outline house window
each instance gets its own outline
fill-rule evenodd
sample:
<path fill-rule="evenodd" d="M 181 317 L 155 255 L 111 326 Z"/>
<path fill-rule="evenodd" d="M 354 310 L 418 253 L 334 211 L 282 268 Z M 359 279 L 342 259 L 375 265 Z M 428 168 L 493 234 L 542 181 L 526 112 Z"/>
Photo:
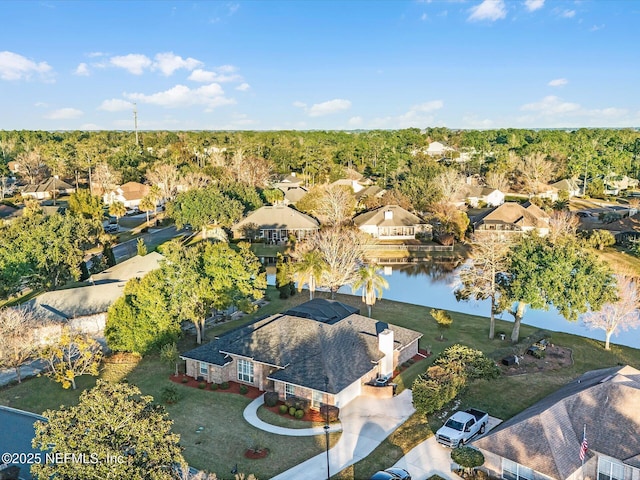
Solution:
<path fill-rule="evenodd" d="M 285 398 L 289 398 L 290 397 L 295 396 L 295 389 L 294 385 L 290 384 L 285 384 Z"/>
<path fill-rule="evenodd" d="M 199 374 L 200 376 L 204 376 L 208 375 L 208 366 L 206 363 L 202 362 L 200 362 L 199 365 Z"/>
<path fill-rule="evenodd" d="M 510 460 L 503 458 L 502 461 L 502 478 L 506 480 L 533 480 L 533 470 Z"/>
<path fill-rule="evenodd" d="M 598 480 L 624 480 L 624 465 L 620 463 L 613 460 L 600 457 L 598 460 Z"/>
<path fill-rule="evenodd" d="M 248 383 L 254 383 L 254 374 L 253 363 L 247 360 L 239 359 L 237 364 L 238 372 L 238 380 Z"/>
<path fill-rule="evenodd" d="M 312 408 L 320 408 L 321 405 L 323 401 L 323 393 L 318 391 L 313 391 L 312 394 L 312 402 L 311 404 Z"/>

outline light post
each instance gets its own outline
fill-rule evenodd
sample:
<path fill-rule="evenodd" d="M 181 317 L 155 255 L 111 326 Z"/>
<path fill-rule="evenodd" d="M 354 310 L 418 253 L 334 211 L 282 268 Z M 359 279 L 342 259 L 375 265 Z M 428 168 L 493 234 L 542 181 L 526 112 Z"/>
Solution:
<path fill-rule="evenodd" d="M 329 393 L 328 392 L 328 384 L 329 380 L 326 375 L 324 379 L 325 381 L 325 392 L 326 396 L 325 409 L 326 410 L 325 417 L 325 426 L 324 426 L 326 445 L 326 453 L 327 475 L 327 480 L 330 480 L 330 474 L 329 451 L 329 418 L 328 397 Z"/>

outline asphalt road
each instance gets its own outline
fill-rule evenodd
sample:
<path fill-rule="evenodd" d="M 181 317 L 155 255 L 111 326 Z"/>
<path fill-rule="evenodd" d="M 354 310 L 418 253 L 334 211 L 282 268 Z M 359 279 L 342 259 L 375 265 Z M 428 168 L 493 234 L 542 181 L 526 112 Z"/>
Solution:
<path fill-rule="evenodd" d="M 149 250 L 153 249 L 160 244 L 184 232 L 188 232 L 185 230 L 178 230 L 174 225 L 165 228 L 145 233 L 134 239 L 124 242 L 113 247 L 112 249 L 116 262 L 119 263 L 124 260 L 134 257 L 137 253 L 137 238 L 143 238 L 146 246 Z"/>

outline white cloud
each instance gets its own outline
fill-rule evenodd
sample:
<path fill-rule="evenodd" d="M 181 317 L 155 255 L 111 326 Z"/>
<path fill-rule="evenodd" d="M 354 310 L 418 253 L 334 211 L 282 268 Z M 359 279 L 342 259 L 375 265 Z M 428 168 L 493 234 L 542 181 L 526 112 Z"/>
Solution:
<path fill-rule="evenodd" d="M 90 72 L 87 64 L 85 63 L 80 63 L 74 72 L 75 75 L 80 76 L 89 76 Z"/>
<path fill-rule="evenodd" d="M 221 83 L 236 81 L 241 81 L 242 77 L 229 71 L 229 66 L 223 66 L 218 69 L 221 73 L 213 71 L 209 71 L 201 69 L 195 69 L 188 78 L 188 80 L 204 83 L 210 83 L 214 82 Z"/>
<path fill-rule="evenodd" d="M 575 16 L 576 12 L 575 10 L 570 10 L 567 9 L 563 10 L 556 10 L 557 13 L 560 17 L 565 18 L 572 18 Z"/>
<path fill-rule="evenodd" d="M 546 96 L 539 102 L 530 103 L 522 106 L 520 110 L 536 112 L 542 116 L 560 115 L 578 112 L 582 108 L 578 103 L 565 102 L 557 96 Z"/>
<path fill-rule="evenodd" d="M 110 99 L 102 102 L 98 109 L 112 112 L 129 110 L 133 108 L 132 102 L 120 99 Z"/>
<path fill-rule="evenodd" d="M 140 93 L 125 93 L 124 96 L 132 101 L 160 106 L 168 108 L 188 107 L 190 106 L 201 105 L 211 109 L 223 105 L 234 104 L 235 100 L 225 97 L 222 87 L 216 83 L 212 83 L 195 89 L 191 89 L 183 85 L 177 85 L 168 90 L 148 95 Z"/>
<path fill-rule="evenodd" d="M 435 100 L 416 105 L 411 108 L 411 111 L 420 112 L 430 112 L 441 109 L 444 104 L 442 100 Z"/>
<path fill-rule="evenodd" d="M 102 52 L 91 52 L 86 55 L 90 58 L 93 58 L 106 56 L 106 54 Z"/>
<path fill-rule="evenodd" d="M 371 128 L 399 128 L 422 127 L 435 124 L 435 118 L 432 113 L 442 108 L 445 103 L 441 100 L 435 100 L 412 106 L 406 113 L 396 116 L 392 116 L 380 117 L 373 119 L 370 125 Z"/>
<path fill-rule="evenodd" d="M 222 73 L 233 73 L 237 71 L 237 69 L 235 66 L 231 65 L 223 65 L 219 67 L 218 66 L 216 70 Z"/>
<path fill-rule="evenodd" d="M 202 70 L 203 69 L 194 69 L 188 78 L 188 80 L 205 83 L 210 82 L 215 82 L 217 74 L 215 72 Z"/>
<path fill-rule="evenodd" d="M 307 107 L 306 103 L 305 103 L 298 101 L 294 101 L 292 105 L 297 108 L 305 108 Z"/>
<path fill-rule="evenodd" d="M 541 8 L 544 6 L 545 0 L 525 0 L 525 5 L 528 11 L 532 12 Z"/>
<path fill-rule="evenodd" d="M 490 119 L 484 118 L 486 119 L 481 119 L 474 115 L 466 115 L 462 117 L 463 123 L 463 128 L 482 129 L 489 129 L 495 126 L 494 122 Z"/>
<path fill-rule="evenodd" d="M 494 21 L 505 18 L 507 13 L 504 0 L 483 0 L 483 2 L 476 6 L 470 9 L 470 15 L 468 18 L 469 21 L 478 21 L 485 20 Z"/>
<path fill-rule="evenodd" d="M 80 130 L 104 130 L 100 126 L 94 123 L 85 123 L 80 126 Z"/>
<path fill-rule="evenodd" d="M 33 74 L 36 74 L 44 80 L 49 80 L 49 75 L 52 71 L 52 67 L 46 62 L 41 62 L 37 63 L 21 55 L 7 51 L 2 51 L 0 54 L 0 79 L 7 80 L 15 80 L 30 79 Z"/>
<path fill-rule="evenodd" d="M 593 25 L 590 29 L 590 31 L 594 32 L 602 29 L 605 28 L 605 24 L 602 24 L 598 25 Z"/>
<path fill-rule="evenodd" d="M 56 120 L 71 119 L 77 118 L 83 115 L 83 111 L 73 108 L 64 108 L 55 110 L 45 115 L 44 118 Z"/>
<path fill-rule="evenodd" d="M 143 74 L 144 70 L 152 66 L 152 61 L 147 56 L 140 54 L 130 54 L 123 56 L 117 56 L 111 57 L 109 61 L 111 65 L 124 69 L 135 75 L 139 75 Z"/>
<path fill-rule="evenodd" d="M 155 54 L 155 61 L 153 65 L 153 68 L 161 71 L 163 75 L 168 76 L 172 75 L 177 69 L 185 69 L 190 71 L 203 64 L 202 62 L 191 57 L 184 59 L 180 56 L 176 55 L 172 52 L 166 52 L 162 53 Z"/>
<path fill-rule="evenodd" d="M 351 107 L 351 103 L 349 100 L 341 99 L 334 99 L 332 100 L 313 105 L 309 108 L 308 113 L 310 117 L 315 117 L 333 114 L 342 111 L 347 110 Z"/>
<path fill-rule="evenodd" d="M 354 127 L 362 125 L 363 121 L 363 118 L 360 116 L 353 116 L 355 117 L 351 117 L 348 121 L 348 125 Z"/>
<path fill-rule="evenodd" d="M 548 82 L 548 86 L 556 87 L 560 87 L 565 85 L 568 84 L 568 80 L 564 78 L 557 78 L 559 79 L 554 79 Z"/>
<path fill-rule="evenodd" d="M 245 82 L 235 87 L 236 90 L 241 91 L 247 91 L 251 88 L 249 84 Z"/>

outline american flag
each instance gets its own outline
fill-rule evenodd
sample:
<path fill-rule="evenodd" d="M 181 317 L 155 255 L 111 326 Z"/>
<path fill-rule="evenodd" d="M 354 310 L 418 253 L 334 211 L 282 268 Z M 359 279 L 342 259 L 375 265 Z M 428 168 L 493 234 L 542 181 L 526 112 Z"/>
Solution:
<path fill-rule="evenodd" d="M 583 440 L 581 444 L 580 450 L 579 457 L 582 462 L 584 462 L 585 456 L 588 449 L 588 443 L 586 437 L 586 431 L 583 436 Z"/>

